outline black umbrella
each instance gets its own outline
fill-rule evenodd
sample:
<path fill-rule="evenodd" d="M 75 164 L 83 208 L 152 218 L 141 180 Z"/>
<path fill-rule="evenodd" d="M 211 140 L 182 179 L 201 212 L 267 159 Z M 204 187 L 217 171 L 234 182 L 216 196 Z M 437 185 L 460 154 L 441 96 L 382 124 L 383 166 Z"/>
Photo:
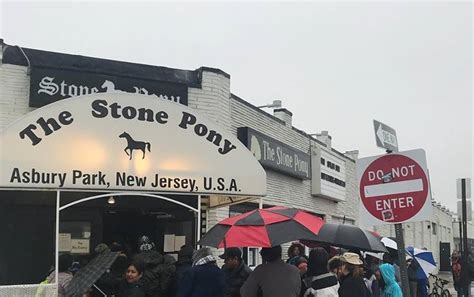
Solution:
<path fill-rule="evenodd" d="M 350 225 L 326 223 L 321 228 L 317 236 L 317 240 L 312 241 L 302 240 L 303 243 L 309 245 L 313 242 L 318 242 L 327 243 L 339 247 L 350 249 L 357 249 L 362 251 L 381 252 L 387 252 L 387 250 L 380 240 L 370 232 L 362 229 L 356 226 Z"/>
<path fill-rule="evenodd" d="M 73 277 L 70 283 L 66 288 L 66 297 L 73 297 L 80 296 L 92 286 L 111 266 L 117 257 L 119 253 L 117 252 L 105 252 L 98 255 L 85 266 L 78 271 Z"/>

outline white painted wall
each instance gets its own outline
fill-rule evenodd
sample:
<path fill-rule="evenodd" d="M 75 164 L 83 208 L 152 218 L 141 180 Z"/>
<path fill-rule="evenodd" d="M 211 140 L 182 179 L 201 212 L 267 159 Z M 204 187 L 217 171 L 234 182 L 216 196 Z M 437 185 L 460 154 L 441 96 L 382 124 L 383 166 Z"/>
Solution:
<path fill-rule="evenodd" d="M 27 75 L 27 67 L 7 64 L 0 64 L 0 131 L 19 117 L 35 109 L 28 107 L 29 89 L 30 89 L 29 82 L 29 78 Z"/>

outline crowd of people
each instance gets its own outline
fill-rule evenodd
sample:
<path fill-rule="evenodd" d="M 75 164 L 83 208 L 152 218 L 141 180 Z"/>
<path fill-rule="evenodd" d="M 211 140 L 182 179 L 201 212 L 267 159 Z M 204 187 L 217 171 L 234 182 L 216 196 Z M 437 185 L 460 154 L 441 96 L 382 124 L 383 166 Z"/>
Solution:
<path fill-rule="evenodd" d="M 207 247 L 195 251 L 189 244 L 181 247 L 177 259 L 170 255 L 163 255 L 158 252 L 154 242 L 144 235 L 139 241 L 139 252 L 133 256 L 128 254 L 120 244 L 114 243 L 109 246 L 102 244 L 96 247 L 95 253 L 99 254 L 111 251 L 119 253 L 112 265 L 83 296 L 92 297 L 105 296 L 124 297 L 279 297 L 402 297 L 400 282 L 399 267 L 389 253 L 385 254 L 383 260 L 354 251 L 340 253 L 328 247 L 312 248 L 306 256 L 304 246 L 294 242 L 288 250 L 288 260 L 282 261 L 282 247 L 262 248 L 260 252 L 263 262 L 252 271 L 243 261 L 241 248 L 227 248 L 221 256 L 225 264 L 219 269 L 217 259 Z M 64 296 L 74 270 L 71 254 L 61 254 L 59 260 L 59 297 Z M 427 297 L 426 284 L 421 284 L 411 275 L 418 267 L 415 259 L 409 262 L 409 271 L 411 296 Z M 53 282 L 53 271 L 48 277 Z"/>

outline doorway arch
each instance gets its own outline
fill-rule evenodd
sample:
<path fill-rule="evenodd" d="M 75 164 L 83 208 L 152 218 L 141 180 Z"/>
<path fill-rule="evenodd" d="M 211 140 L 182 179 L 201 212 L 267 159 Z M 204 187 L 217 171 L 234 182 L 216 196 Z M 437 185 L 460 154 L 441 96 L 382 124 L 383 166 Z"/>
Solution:
<path fill-rule="evenodd" d="M 179 201 L 160 195 L 151 193 L 131 192 L 120 192 L 116 193 L 109 193 L 92 196 L 80 199 L 59 207 L 58 210 L 61 211 L 68 208 L 81 203 L 92 200 L 97 199 L 109 197 L 124 196 L 137 196 L 148 197 L 167 201 L 181 206 L 198 213 L 200 212 L 200 195 L 198 195 L 198 208 L 195 208 L 188 205 Z"/>

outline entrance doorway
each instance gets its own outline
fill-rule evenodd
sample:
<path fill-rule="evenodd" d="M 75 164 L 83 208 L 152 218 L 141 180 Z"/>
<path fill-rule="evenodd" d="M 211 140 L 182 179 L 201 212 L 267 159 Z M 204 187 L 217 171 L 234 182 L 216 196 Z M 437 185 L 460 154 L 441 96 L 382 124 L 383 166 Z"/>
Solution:
<path fill-rule="evenodd" d="M 197 209 L 198 197 L 194 195 L 177 195 L 165 197 L 151 194 L 131 193 L 104 194 L 92 193 L 64 193 L 61 197 L 61 204 L 64 205 L 63 201 L 67 204 L 81 202 L 61 210 L 60 215 L 59 234 L 68 234 L 72 240 L 83 240 L 90 248 L 86 251 L 89 255 L 99 243 L 105 243 L 109 245 L 114 242 L 124 245 L 129 253 L 138 253 L 138 239 L 144 235 L 148 236 L 155 244 L 156 249 L 161 253 L 176 253 L 183 243 L 194 245 L 198 238 L 197 229 Z M 179 237 L 180 240 L 176 242 L 176 247 L 173 237 Z M 88 196 L 101 197 L 89 200 Z"/>
<path fill-rule="evenodd" d="M 450 271 L 451 269 L 451 254 L 450 243 L 448 242 L 440 242 L 440 271 Z"/>

